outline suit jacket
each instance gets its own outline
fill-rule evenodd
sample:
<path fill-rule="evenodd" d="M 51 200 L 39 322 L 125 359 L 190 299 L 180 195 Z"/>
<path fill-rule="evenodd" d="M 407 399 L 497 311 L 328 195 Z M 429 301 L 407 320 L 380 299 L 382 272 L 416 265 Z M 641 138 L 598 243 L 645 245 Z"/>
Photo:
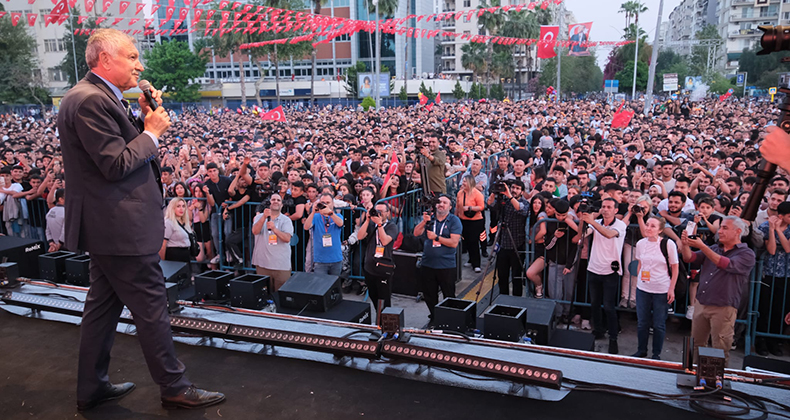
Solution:
<path fill-rule="evenodd" d="M 157 148 L 151 137 L 142 133 L 142 121 L 130 121 L 121 103 L 106 84 L 91 72 L 68 92 L 62 100 L 57 120 L 68 192 L 65 205 L 65 232 L 66 248 L 83 250 L 99 255 L 117 255 L 124 256 L 149 255 L 160 251 L 164 235 L 163 199 Z"/>

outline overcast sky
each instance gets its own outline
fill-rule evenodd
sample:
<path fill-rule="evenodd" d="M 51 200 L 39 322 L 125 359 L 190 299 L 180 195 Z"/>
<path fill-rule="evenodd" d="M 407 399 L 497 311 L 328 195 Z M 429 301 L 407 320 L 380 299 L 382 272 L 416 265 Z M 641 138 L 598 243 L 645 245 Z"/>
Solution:
<path fill-rule="evenodd" d="M 593 22 L 590 37 L 590 41 L 616 41 L 622 39 L 622 31 L 625 26 L 625 15 L 617 12 L 624 0 L 565 0 L 565 7 L 574 13 L 577 22 Z M 647 12 L 639 16 L 640 27 L 648 33 L 648 40 L 652 45 L 655 34 L 658 10 L 660 0 L 641 0 L 648 8 Z M 670 13 L 682 0 L 665 0 L 662 15 L 662 21 L 667 21 Z M 611 48 L 597 48 L 598 63 L 603 68 Z"/>

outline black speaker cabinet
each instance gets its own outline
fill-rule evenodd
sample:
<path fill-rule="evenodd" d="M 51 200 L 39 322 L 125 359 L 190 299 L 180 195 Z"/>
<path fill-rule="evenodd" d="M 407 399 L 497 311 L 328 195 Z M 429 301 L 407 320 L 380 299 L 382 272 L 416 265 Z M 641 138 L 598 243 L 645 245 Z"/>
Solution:
<path fill-rule="evenodd" d="M 419 270 L 416 265 L 418 260 L 422 255 L 422 253 L 409 253 L 396 250 L 393 253 L 393 260 L 396 266 L 394 275 L 391 280 L 392 292 L 393 293 L 411 296 L 416 296 L 420 293 L 419 276 Z"/>
<path fill-rule="evenodd" d="M 595 339 L 594 335 L 588 332 L 569 330 L 562 328 L 558 329 L 555 329 L 548 344 L 549 346 L 576 350 L 591 351 L 591 352 L 595 350 Z"/>
<path fill-rule="evenodd" d="M 556 326 L 555 312 L 556 302 L 549 299 L 540 299 L 528 298 L 505 295 L 501 295 L 495 299 L 494 304 L 499 304 L 524 308 L 527 308 L 526 337 L 530 338 L 534 344 L 548 345 Z"/>
<path fill-rule="evenodd" d="M 434 308 L 434 321 L 437 328 L 442 329 L 453 330 L 465 333 L 475 328 L 476 308 L 476 302 L 452 298 L 446 298 Z"/>
<path fill-rule="evenodd" d="M 39 274 L 40 278 L 58 283 L 66 283 L 66 260 L 76 255 L 74 253 L 65 251 L 58 251 L 45 254 L 39 256 Z"/>
<path fill-rule="evenodd" d="M 196 299 L 199 300 L 203 299 L 208 300 L 222 300 L 230 298 L 230 282 L 233 278 L 233 274 L 229 272 L 213 270 L 199 274 L 195 277 Z"/>
<path fill-rule="evenodd" d="M 317 312 L 324 312 L 336 305 L 343 299 L 340 280 L 339 276 L 317 274 L 313 273 L 297 272 L 278 290 L 279 299 L 282 306 L 300 310 L 305 310 Z"/>
<path fill-rule="evenodd" d="M 173 313 L 180 311 L 182 308 L 177 302 L 179 298 L 179 291 L 178 284 L 175 283 L 165 282 L 166 291 L 168 307 L 168 312 Z"/>
<path fill-rule="evenodd" d="M 527 309 L 522 307 L 508 306 L 499 304 L 495 304 L 488 309 L 484 314 L 484 334 L 485 338 L 506 341 L 517 342 L 525 335 L 526 329 Z"/>
<path fill-rule="evenodd" d="M 38 257 L 46 252 L 47 248 L 45 243 L 37 240 L 20 238 L 8 236 L 0 236 L 0 262 L 17 262 L 19 270 L 19 276 L 30 278 L 38 278 L 40 275 Z"/>
<path fill-rule="evenodd" d="M 17 284 L 17 280 L 19 276 L 19 265 L 15 262 L 8 262 L 4 263 L 0 263 L 0 285 L 10 286 L 14 286 Z"/>
<path fill-rule="evenodd" d="M 66 278 L 68 284 L 87 287 L 90 286 L 90 272 L 89 268 L 90 260 L 90 255 L 76 255 L 65 260 Z"/>
<path fill-rule="evenodd" d="M 266 304 L 269 292 L 270 277 L 252 274 L 245 274 L 230 280 L 229 287 L 231 298 L 231 306 L 257 310 L 262 309 Z"/>

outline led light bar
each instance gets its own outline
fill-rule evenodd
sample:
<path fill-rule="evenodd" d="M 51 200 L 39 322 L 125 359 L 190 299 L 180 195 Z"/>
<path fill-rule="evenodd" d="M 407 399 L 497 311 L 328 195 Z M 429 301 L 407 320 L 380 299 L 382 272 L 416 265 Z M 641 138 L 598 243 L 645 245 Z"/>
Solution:
<path fill-rule="evenodd" d="M 67 299 L 8 291 L 3 294 L 1 300 L 8 304 L 25 307 L 38 310 L 43 310 L 81 317 L 84 309 L 84 303 L 77 301 Z"/>
<path fill-rule="evenodd" d="M 481 357 L 415 346 L 398 342 L 385 342 L 381 349 L 381 354 L 391 358 L 397 358 L 406 359 L 423 364 L 437 366 L 489 376 L 494 376 L 519 382 L 525 382 L 556 389 L 560 388 L 563 376 L 561 371 L 531 366 Z"/>
<path fill-rule="evenodd" d="M 171 316 L 170 320 L 172 329 L 175 330 L 187 332 L 201 332 L 216 335 L 225 335 L 230 327 L 230 324 L 217 322 L 194 318 L 180 317 L 175 317 Z"/>
<path fill-rule="evenodd" d="M 361 357 L 372 359 L 378 358 L 378 343 L 373 342 L 336 337 L 324 336 L 263 328 L 233 325 L 228 332 L 228 336 L 239 339 L 273 345 L 279 345 L 317 351 Z"/>

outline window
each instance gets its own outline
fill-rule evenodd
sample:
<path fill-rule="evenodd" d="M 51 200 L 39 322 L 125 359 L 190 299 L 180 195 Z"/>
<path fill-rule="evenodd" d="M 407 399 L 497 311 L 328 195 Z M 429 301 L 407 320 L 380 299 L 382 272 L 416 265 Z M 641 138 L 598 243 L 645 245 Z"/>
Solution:
<path fill-rule="evenodd" d="M 63 73 L 59 68 L 49 68 L 48 71 L 50 81 L 59 82 L 67 81 L 65 80 L 67 79 Z"/>
<path fill-rule="evenodd" d="M 334 37 L 335 41 L 351 41 L 351 38 L 349 34 L 344 34 L 342 35 L 335 38 Z"/>
<path fill-rule="evenodd" d="M 471 6 L 471 0 L 464 0 L 464 8 L 470 8 Z"/>
<path fill-rule="evenodd" d="M 55 52 L 59 51 L 58 48 L 58 40 L 56 39 L 45 39 L 44 42 L 45 52 Z"/>

